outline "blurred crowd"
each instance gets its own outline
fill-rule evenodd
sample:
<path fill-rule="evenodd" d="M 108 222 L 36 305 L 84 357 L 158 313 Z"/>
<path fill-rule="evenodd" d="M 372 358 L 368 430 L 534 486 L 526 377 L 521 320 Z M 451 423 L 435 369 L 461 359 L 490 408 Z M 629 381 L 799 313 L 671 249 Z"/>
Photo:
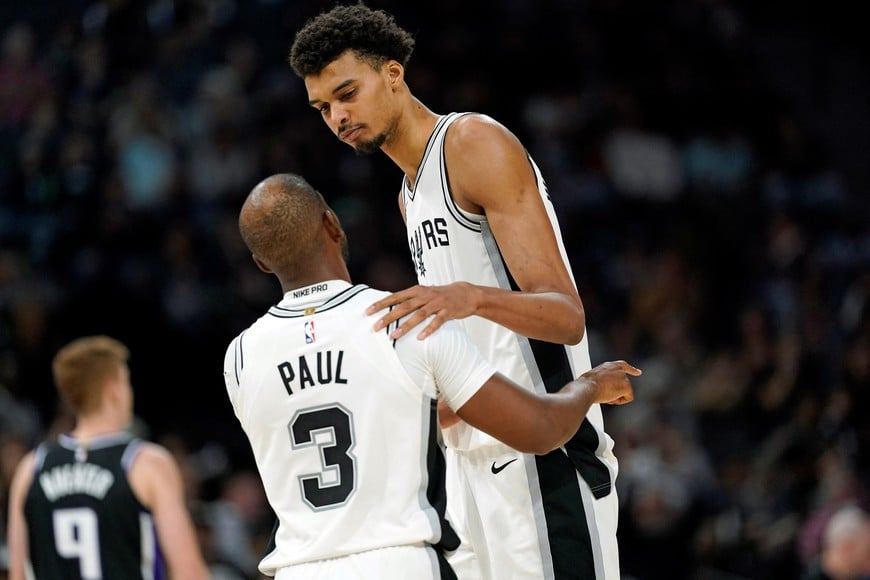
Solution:
<path fill-rule="evenodd" d="M 391 11 L 418 39 L 406 77 L 413 91 L 436 112 L 472 110 L 490 114 L 516 132 L 540 165 L 555 204 L 587 316 L 593 363 L 622 357 L 643 369 L 632 405 L 604 410 L 619 462 L 621 560 L 626 580 L 798 578 L 819 566 L 838 541 L 865 542 L 847 552 L 870 572 L 870 526 L 829 525 L 835 513 L 865 514 L 869 507 L 870 309 L 870 167 L 870 57 L 854 19 L 832 7 L 810 18 L 808 6 L 728 0 L 545 0 L 404 2 L 370 0 L 369 5 Z M 396 199 L 402 175 L 383 155 L 359 157 L 327 132 L 286 61 L 294 30 L 332 2 L 279 0 L 41 0 L 5 3 L 0 10 L 0 555 L 3 562 L 6 496 L 14 464 L 37 441 L 69 428 L 69 417 L 57 405 L 49 365 L 56 348 L 79 335 L 105 333 L 128 343 L 140 433 L 169 446 L 183 464 L 193 511 L 217 580 L 251 580 L 273 523 L 240 429 L 227 402 L 221 373 L 224 350 L 230 339 L 281 297 L 277 282 L 257 271 L 237 234 L 236 219 L 243 198 L 260 179 L 277 172 L 299 172 L 322 192 L 348 229 L 355 281 L 394 291 L 416 283 Z"/>

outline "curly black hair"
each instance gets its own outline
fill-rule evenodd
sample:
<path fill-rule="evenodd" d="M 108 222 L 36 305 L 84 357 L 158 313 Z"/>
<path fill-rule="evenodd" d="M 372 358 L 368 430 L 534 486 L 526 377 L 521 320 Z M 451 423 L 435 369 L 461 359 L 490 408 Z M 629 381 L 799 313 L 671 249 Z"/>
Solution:
<path fill-rule="evenodd" d="M 413 51 L 415 42 L 411 34 L 396 24 L 394 17 L 384 11 L 372 9 L 360 2 L 353 5 L 339 5 L 311 19 L 297 32 L 289 54 L 288 61 L 296 74 L 301 77 L 319 74 L 322 70 L 346 51 L 351 50 L 377 68 L 387 60 L 392 59 L 406 65 Z"/>

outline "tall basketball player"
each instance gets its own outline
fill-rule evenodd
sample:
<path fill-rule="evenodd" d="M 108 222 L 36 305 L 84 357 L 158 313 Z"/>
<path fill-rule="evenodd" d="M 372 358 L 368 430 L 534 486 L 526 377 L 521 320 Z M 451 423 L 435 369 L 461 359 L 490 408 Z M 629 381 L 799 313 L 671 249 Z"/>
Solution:
<path fill-rule="evenodd" d="M 304 81 L 309 103 L 338 138 L 362 154 L 383 151 L 404 173 L 398 200 L 420 284 L 375 302 L 370 312 L 385 310 L 375 328 L 382 329 L 402 320 L 392 336 L 399 337 L 423 322 L 418 338 L 427 338 L 447 320 L 458 319 L 480 350 L 502 372 L 535 393 L 552 391 L 590 367 L 584 310 L 562 242 L 559 225 L 542 176 L 520 141 L 504 126 L 482 113 L 435 113 L 413 95 L 403 76 L 416 41 L 387 13 L 358 4 L 336 7 L 311 19 L 296 34 L 288 58 L 293 69 Z M 578 431 L 561 448 L 540 456 L 521 452 L 456 419 L 442 406 L 441 423 L 448 448 L 448 510 L 465 542 L 452 561 L 464 578 L 619 578 L 617 531 L 618 502 L 616 492 L 617 460 L 598 405 L 593 405 Z"/>

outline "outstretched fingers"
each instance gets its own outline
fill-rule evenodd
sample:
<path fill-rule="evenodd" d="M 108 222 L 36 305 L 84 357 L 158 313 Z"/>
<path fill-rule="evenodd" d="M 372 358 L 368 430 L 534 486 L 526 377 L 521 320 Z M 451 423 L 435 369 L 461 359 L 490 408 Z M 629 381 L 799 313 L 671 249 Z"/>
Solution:
<path fill-rule="evenodd" d="M 612 361 L 613 364 L 617 365 L 627 374 L 633 376 L 638 376 L 642 375 L 642 370 L 634 366 L 623 360 L 618 360 L 616 361 Z"/>

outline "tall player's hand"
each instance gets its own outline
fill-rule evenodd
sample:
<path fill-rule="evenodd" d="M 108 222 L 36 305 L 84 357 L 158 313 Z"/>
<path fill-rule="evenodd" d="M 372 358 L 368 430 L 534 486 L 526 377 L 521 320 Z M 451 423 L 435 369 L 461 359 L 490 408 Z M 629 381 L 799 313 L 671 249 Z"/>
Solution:
<path fill-rule="evenodd" d="M 417 285 L 395 293 L 374 303 L 365 312 L 370 315 L 395 305 L 395 307 L 382 316 L 374 325 L 374 330 L 378 331 L 387 327 L 392 323 L 407 316 L 400 326 L 391 332 L 391 338 L 397 339 L 429 318 L 429 323 L 416 337 L 421 340 L 427 338 L 448 320 L 465 318 L 475 313 L 476 308 L 474 298 L 476 287 L 468 282 L 456 282 L 440 286 L 425 286 Z"/>

